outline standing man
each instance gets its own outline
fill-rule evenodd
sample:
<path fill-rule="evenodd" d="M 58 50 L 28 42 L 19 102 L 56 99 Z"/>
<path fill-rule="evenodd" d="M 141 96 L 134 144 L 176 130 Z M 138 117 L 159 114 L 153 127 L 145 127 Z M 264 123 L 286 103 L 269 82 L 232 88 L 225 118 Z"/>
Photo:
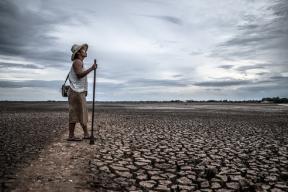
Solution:
<path fill-rule="evenodd" d="M 89 139 L 90 138 L 87 127 L 88 117 L 88 111 L 86 103 L 87 89 L 88 85 L 87 80 L 87 75 L 92 71 L 97 68 L 97 64 L 93 64 L 90 68 L 86 69 L 84 68 L 83 61 L 87 56 L 88 45 L 84 44 L 80 45 L 74 44 L 71 49 L 72 53 L 71 59 L 73 62 L 70 70 L 69 77 L 70 87 L 68 91 L 69 111 L 69 134 L 68 141 L 81 141 L 82 139 L 75 137 L 74 132 L 76 123 L 80 123 L 84 131 L 84 135 L 83 139 Z"/>

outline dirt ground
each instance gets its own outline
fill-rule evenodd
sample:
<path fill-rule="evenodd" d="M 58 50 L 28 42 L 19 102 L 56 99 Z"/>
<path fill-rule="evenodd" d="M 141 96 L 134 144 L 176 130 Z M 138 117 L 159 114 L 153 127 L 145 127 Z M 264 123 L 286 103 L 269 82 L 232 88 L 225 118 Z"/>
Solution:
<path fill-rule="evenodd" d="M 15 182 L 14 182 L 17 187 L 13 191 L 36 191 L 34 192 L 43 191 L 60 191 L 62 192 L 85 191 L 86 178 L 88 175 L 87 171 L 90 160 L 93 153 L 98 150 L 97 145 L 90 145 L 88 140 L 84 140 L 80 142 L 67 142 L 68 133 L 65 133 L 56 141 L 51 144 L 41 152 L 38 158 L 31 162 L 29 166 L 17 173 Z M 80 137 L 82 136 L 81 126 L 77 125 L 75 133 Z"/>
<path fill-rule="evenodd" d="M 88 140 L 77 142 L 66 142 L 68 117 L 67 108 L 67 103 L 63 102 L 38 103 L 34 102 L 23 103 L 19 102 L 0 102 L 0 124 L 1 152 L 0 157 L 1 191 L 125 191 L 274 191 L 288 191 L 288 107 L 284 105 L 260 104 L 188 104 L 184 103 L 176 104 L 117 104 L 113 103 L 97 104 L 95 116 L 95 145 L 90 145 Z M 79 124 L 75 131 L 80 138 L 83 134 Z M 91 123 L 91 113 L 90 117 L 89 126 Z"/>

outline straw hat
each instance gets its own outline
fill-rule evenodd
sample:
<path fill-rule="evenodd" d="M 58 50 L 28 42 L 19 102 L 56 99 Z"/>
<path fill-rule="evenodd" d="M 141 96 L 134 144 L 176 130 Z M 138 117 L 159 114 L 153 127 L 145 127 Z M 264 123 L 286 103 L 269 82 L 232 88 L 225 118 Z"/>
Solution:
<path fill-rule="evenodd" d="M 74 44 L 71 48 L 72 53 L 71 60 L 73 61 L 76 54 L 80 49 L 84 47 L 87 52 L 88 48 L 88 44 L 84 44 L 80 45 Z"/>

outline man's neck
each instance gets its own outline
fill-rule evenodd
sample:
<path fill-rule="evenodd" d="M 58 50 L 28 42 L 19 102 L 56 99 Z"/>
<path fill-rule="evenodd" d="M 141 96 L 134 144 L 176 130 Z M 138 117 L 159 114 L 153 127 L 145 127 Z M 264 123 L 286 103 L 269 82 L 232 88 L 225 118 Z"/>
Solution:
<path fill-rule="evenodd" d="M 79 58 L 82 62 L 84 59 L 84 57 L 80 56 L 78 56 L 78 60 Z"/>

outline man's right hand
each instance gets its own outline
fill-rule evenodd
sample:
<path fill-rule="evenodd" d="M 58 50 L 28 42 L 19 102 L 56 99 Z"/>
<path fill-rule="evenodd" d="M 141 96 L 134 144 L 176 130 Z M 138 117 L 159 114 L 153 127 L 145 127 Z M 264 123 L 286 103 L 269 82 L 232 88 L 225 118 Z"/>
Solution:
<path fill-rule="evenodd" d="M 97 64 L 95 63 L 93 64 L 92 64 L 91 68 L 93 69 L 91 70 L 97 69 Z"/>
<path fill-rule="evenodd" d="M 97 69 L 97 61 L 98 60 L 94 59 L 94 64 L 92 65 L 93 69 L 93 70 Z"/>

